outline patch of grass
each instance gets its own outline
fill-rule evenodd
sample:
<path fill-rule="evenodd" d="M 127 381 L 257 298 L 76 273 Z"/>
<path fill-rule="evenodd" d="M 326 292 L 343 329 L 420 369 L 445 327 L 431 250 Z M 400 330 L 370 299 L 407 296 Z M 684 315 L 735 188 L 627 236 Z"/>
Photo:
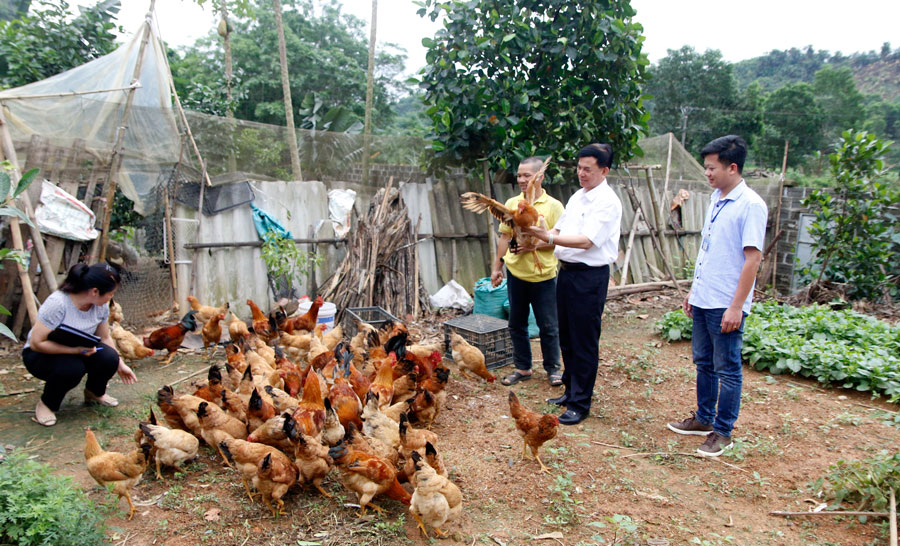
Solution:
<path fill-rule="evenodd" d="M 553 497 L 549 504 L 551 514 L 544 514 L 544 520 L 547 525 L 566 526 L 575 524 L 578 520 L 578 514 L 576 509 L 583 503 L 573 496 L 575 486 L 573 478 L 574 473 L 569 471 L 563 471 L 555 474 L 553 484 L 547 487 Z"/>

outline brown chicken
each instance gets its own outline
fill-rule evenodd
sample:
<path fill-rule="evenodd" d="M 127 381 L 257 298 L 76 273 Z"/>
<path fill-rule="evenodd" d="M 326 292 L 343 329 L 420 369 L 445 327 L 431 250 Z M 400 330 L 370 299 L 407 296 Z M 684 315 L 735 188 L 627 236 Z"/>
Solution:
<path fill-rule="evenodd" d="M 219 407 L 204 401 L 199 404 L 196 414 L 200 425 L 200 436 L 211 446 L 218 446 L 223 440 L 231 438 L 240 439 L 245 439 L 248 434 L 246 424 L 229 415 Z M 224 462 L 228 464 L 227 458 L 223 452 L 219 450 Z"/>
<path fill-rule="evenodd" d="M 271 512 L 276 518 L 283 508 L 284 503 L 281 499 L 296 482 L 299 474 L 296 466 L 285 454 L 278 452 L 274 452 L 266 455 L 257 465 L 257 472 L 254 481 L 254 485 L 261 495 L 261 499 Z M 271 501 L 275 501 L 277 508 L 273 507 Z"/>
<path fill-rule="evenodd" d="M 331 404 L 329 398 L 324 398 L 325 412 L 325 421 L 319 438 L 323 444 L 330 446 L 337 445 L 343 438 L 345 434 L 345 429 L 339 418 L 335 409 Z"/>
<path fill-rule="evenodd" d="M 409 505 L 411 497 L 407 491 L 402 487 L 397 479 L 395 468 L 391 463 L 373 454 L 365 452 L 343 442 L 329 449 L 329 455 L 341 471 L 343 483 L 347 488 L 356 493 L 361 510 L 359 516 L 364 516 L 368 505 L 382 514 L 382 509 L 370 501 L 379 494 L 384 494 L 390 498 Z"/>
<path fill-rule="evenodd" d="M 450 338 L 452 357 L 458 366 L 461 374 L 469 380 L 468 371 L 491 383 L 495 381 L 495 376 L 488 371 L 486 367 L 484 354 L 478 348 L 471 345 L 456 332 L 452 332 Z"/>
<path fill-rule="evenodd" d="M 293 397 L 286 391 L 270 386 L 265 386 L 264 391 L 269 395 L 271 402 L 275 407 L 276 411 L 280 413 L 291 412 L 297 408 L 299 404 L 299 400 Z"/>
<path fill-rule="evenodd" d="M 393 368 L 396 361 L 396 356 L 392 353 L 385 359 L 380 364 L 374 380 L 369 388 L 369 392 L 376 396 L 378 405 L 384 407 L 390 405 L 393 399 Z"/>
<path fill-rule="evenodd" d="M 225 319 L 225 315 L 220 313 L 221 314 L 214 315 L 206 322 L 201 331 L 201 335 L 203 339 L 204 349 L 205 349 L 211 346 L 214 350 L 221 339 L 222 333 L 221 321 Z"/>
<path fill-rule="evenodd" d="M 231 341 L 235 343 L 241 343 L 249 338 L 250 332 L 247 324 L 236 316 L 232 310 L 231 312 L 231 319 L 228 325 L 228 330 Z"/>
<path fill-rule="evenodd" d="M 289 413 L 284 414 L 273 417 L 251 432 L 247 437 L 247 441 L 252 442 L 257 442 L 275 447 L 289 454 L 294 448 L 294 442 L 289 431 L 296 430 L 296 423 Z"/>
<path fill-rule="evenodd" d="M 230 309 L 230 304 L 227 302 L 220 307 L 216 307 L 203 305 L 193 296 L 187 296 L 187 300 L 192 310 L 197 311 L 196 319 L 201 323 L 205 324 L 207 322 L 215 315 L 228 313 Z"/>
<path fill-rule="evenodd" d="M 329 447 L 325 446 L 314 438 L 294 430 L 295 446 L 294 452 L 296 465 L 299 471 L 299 481 L 303 483 L 310 483 L 324 496 L 329 498 L 333 496 L 322 488 L 322 482 L 333 466 L 334 462 L 329 455 Z"/>
<path fill-rule="evenodd" d="M 171 361 L 181 344 L 187 332 L 196 330 L 198 325 L 194 315 L 199 312 L 192 310 L 185 315 L 180 322 L 174 325 L 157 329 L 143 339 L 144 346 L 151 349 L 159 350 L 166 349 L 168 352 L 168 357 L 165 362 L 166 365 Z"/>
<path fill-rule="evenodd" d="M 448 478 L 449 474 L 442 458 L 434 446 L 431 442 L 426 442 L 425 447 L 414 451 L 425 458 L 426 462 L 440 475 Z M 401 482 L 405 479 L 415 487 L 416 486 L 415 467 L 411 451 L 402 468 L 398 473 L 398 478 Z"/>
<path fill-rule="evenodd" d="M 309 436 L 318 437 L 324 425 L 325 417 L 325 408 L 318 375 L 311 368 L 307 373 L 301 400 L 293 414 L 294 419 L 297 421 L 299 431 Z"/>
<path fill-rule="evenodd" d="M 154 355 L 154 350 L 144 346 L 142 340 L 135 335 L 124 328 L 117 322 L 110 325 L 110 334 L 116 345 L 117 350 L 120 356 L 127 360 L 139 360 Z"/>
<path fill-rule="evenodd" d="M 181 470 L 181 464 L 198 458 L 199 440 L 191 434 L 182 430 L 172 429 L 153 423 L 140 422 L 140 429 L 152 448 L 152 453 L 155 460 L 157 478 L 162 479 L 160 468 L 163 465 L 170 466 Z"/>
<path fill-rule="evenodd" d="M 285 318 L 278 327 L 283 331 L 291 335 L 295 331 L 305 331 L 312 332 L 316 328 L 319 310 L 324 302 L 323 298 L 319 296 L 312 302 L 308 311 L 302 315 L 291 318 Z"/>
<path fill-rule="evenodd" d="M 132 519 L 135 512 L 135 508 L 131 498 L 130 491 L 140 480 L 149 463 L 150 444 L 146 443 L 126 454 L 108 451 L 104 451 L 99 444 L 93 432 L 88 428 L 85 434 L 85 441 L 84 454 L 89 474 L 103 487 L 112 486 L 112 491 L 120 498 L 125 497 L 129 506 L 128 520 Z"/>
<path fill-rule="evenodd" d="M 246 303 L 250 306 L 252 317 L 252 321 L 251 326 L 253 334 L 254 333 L 267 343 L 277 336 L 277 331 L 269 317 L 262 313 L 259 307 L 249 298 Z"/>
<path fill-rule="evenodd" d="M 337 345 L 343 338 L 343 327 L 339 324 L 332 329 L 333 330 L 327 332 L 327 333 L 323 331 L 322 343 L 330 350 L 334 350 Z"/>
<path fill-rule="evenodd" d="M 253 431 L 270 419 L 276 416 L 276 409 L 273 404 L 263 399 L 258 389 L 254 388 L 248 403 L 247 418 L 247 424 L 248 430 Z"/>
<path fill-rule="evenodd" d="M 550 471 L 540 459 L 538 452 L 540 447 L 546 442 L 556 437 L 559 424 L 558 416 L 548 414 L 542 415 L 529 410 L 522 405 L 514 392 L 511 390 L 508 397 L 511 415 L 515 421 L 519 433 L 523 439 L 523 446 L 522 459 L 526 457 L 528 447 L 541 467 L 541 473 Z"/>
<path fill-rule="evenodd" d="M 433 423 L 438 411 L 436 404 L 436 397 L 428 389 L 422 389 L 415 394 L 417 395 L 409 400 L 409 406 L 408 415 L 410 423 L 419 425 L 428 429 Z"/>
<path fill-rule="evenodd" d="M 236 466 L 240 473 L 245 490 L 250 500 L 255 500 L 249 484 L 256 486 L 256 481 L 258 464 L 268 455 L 275 453 L 285 456 L 277 448 L 263 444 L 238 439 L 226 438 L 217 445 L 217 449 L 227 457 L 228 461 Z"/>
<path fill-rule="evenodd" d="M 121 323 L 124 319 L 124 315 L 122 307 L 119 303 L 114 300 L 110 300 L 109 309 L 109 316 L 108 320 L 109 324 Z"/>
<path fill-rule="evenodd" d="M 345 427 L 352 422 L 360 429 L 362 428 L 362 422 L 360 416 L 362 409 L 362 403 L 346 377 L 336 377 L 330 389 L 329 394 L 330 403 L 335 410 L 341 424 Z"/>
<path fill-rule="evenodd" d="M 220 406 L 222 406 L 222 392 L 225 388 L 222 383 L 222 378 L 221 371 L 218 365 L 214 365 L 210 367 L 207 377 L 207 383 L 196 390 L 193 395 L 197 397 Z"/>
<path fill-rule="evenodd" d="M 221 400 L 220 407 L 224 410 L 231 416 L 243 422 L 247 421 L 247 413 L 249 401 L 245 402 L 238 394 L 228 389 L 223 388 L 221 392 Z"/>
<path fill-rule="evenodd" d="M 550 161 L 549 156 L 540 168 L 529 181 L 525 193 L 525 199 L 521 200 L 515 209 L 508 208 L 503 204 L 487 196 L 473 192 L 466 192 L 461 195 L 460 200 L 464 208 L 480 214 L 486 210 L 497 219 L 511 228 L 514 233 L 510 242 L 510 249 L 514 251 L 520 247 L 533 249 L 540 242 L 534 236 L 523 231 L 526 228 L 537 225 L 541 216 L 533 206 L 539 197 L 537 181 L 542 177 Z M 532 250 L 536 271 L 542 272 L 543 268 L 536 250 Z"/>
<path fill-rule="evenodd" d="M 170 428 L 189 431 L 196 436 L 200 436 L 200 432 L 201 428 L 196 413 L 201 403 L 206 401 L 201 398 L 190 395 L 175 395 L 171 386 L 164 386 L 157 392 L 157 404 L 163 412 L 165 420 Z"/>
<path fill-rule="evenodd" d="M 423 535 L 427 538 L 426 525 L 432 526 L 436 535 L 443 537 L 448 536 L 439 528 L 448 521 L 458 518 L 462 509 L 462 495 L 458 487 L 446 477 L 439 474 L 426 462 L 418 452 L 413 452 L 412 457 L 415 468 L 415 490 L 412 496 L 409 509 Z"/>

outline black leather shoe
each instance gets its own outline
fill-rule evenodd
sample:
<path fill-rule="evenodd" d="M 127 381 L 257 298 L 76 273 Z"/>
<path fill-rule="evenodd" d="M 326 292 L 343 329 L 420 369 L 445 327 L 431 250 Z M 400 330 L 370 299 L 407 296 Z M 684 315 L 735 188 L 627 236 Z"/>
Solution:
<path fill-rule="evenodd" d="M 546 399 L 546 403 L 560 406 L 566 406 L 568 400 L 566 396 L 567 395 L 563 395 L 558 397 Z"/>
<path fill-rule="evenodd" d="M 582 414 L 582 413 L 572 410 L 568 410 L 559 417 L 559 423 L 566 425 L 575 425 L 583 421 L 588 417 L 587 413 Z"/>

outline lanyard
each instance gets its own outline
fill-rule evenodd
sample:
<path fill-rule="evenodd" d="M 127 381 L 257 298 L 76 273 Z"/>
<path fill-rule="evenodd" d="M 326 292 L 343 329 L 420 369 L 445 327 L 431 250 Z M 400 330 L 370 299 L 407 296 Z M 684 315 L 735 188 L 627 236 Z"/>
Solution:
<path fill-rule="evenodd" d="M 730 201 L 729 200 L 725 200 L 721 205 L 717 205 L 718 210 L 717 211 L 716 210 L 714 215 L 712 215 L 710 222 L 710 227 L 716 220 L 718 216 L 724 208 Z"/>

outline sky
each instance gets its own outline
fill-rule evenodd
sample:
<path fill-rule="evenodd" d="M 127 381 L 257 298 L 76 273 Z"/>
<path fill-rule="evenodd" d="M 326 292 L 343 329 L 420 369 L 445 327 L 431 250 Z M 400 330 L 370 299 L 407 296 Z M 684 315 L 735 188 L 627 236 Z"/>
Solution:
<path fill-rule="evenodd" d="M 695 0 L 631 0 L 637 12 L 635 19 L 643 25 L 646 39 L 644 49 L 653 63 L 664 57 L 668 49 L 677 49 L 687 44 L 698 50 L 719 49 L 726 61 L 735 62 L 761 55 L 772 50 L 811 45 L 817 50 L 840 51 L 845 54 L 880 49 L 884 41 L 891 41 L 894 49 L 900 47 L 900 33 L 896 30 L 900 17 L 900 0 L 856 0 L 851 4 L 843 0 L 756 0 L 730 3 Z M 378 0 L 378 43 L 391 42 L 407 49 L 407 72 L 412 73 L 425 64 L 425 50 L 421 43 L 422 38 L 433 35 L 440 25 L 417 15 L 417 6 L 410 0 Z M 204 35 L 218 22 L 209 5 L 218 0 L 206 0 L 203 10 L 192 0 L 157 0 L 158 21 L 163 39 L 172 46 L 190 45 L 199 37 Z M 123 0 L 118 22 L 131 34 L 138 28 L 150 4 L 149 0 Z M 343 0 L 344 11 L 368 22 L 371 14 L 372 0 Z M 72 4 L 92 4 L 95 0 L 74 0 Z"/>

